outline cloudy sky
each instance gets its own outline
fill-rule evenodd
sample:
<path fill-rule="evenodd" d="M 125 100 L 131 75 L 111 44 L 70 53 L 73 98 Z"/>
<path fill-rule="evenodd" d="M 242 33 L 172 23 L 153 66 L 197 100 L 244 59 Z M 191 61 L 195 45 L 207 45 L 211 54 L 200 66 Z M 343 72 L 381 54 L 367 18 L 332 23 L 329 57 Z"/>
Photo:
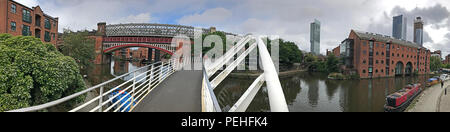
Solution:
<path fill-rule="evenodd" d="M 309 51 L 309 29 L 310 23 L 317 19 L 321 22 L 321 52 L 325 53 L 325 49 L 332 49 L 348 36 L 351 29 L 372 32 L 387 35 L 392 35 L 392 17 L 401 14 L 405 15 L 408 20 L 407 39 L 412 42 L 413 34 L 413 21 L 416 16 L 420 16 L 425 20 L 424 46 L 432 50 L 442 50 L 445 55 L 450 54 L 450 0 L 445 0 L 15 0 L 30 7 L 38 5 L 49 15 L 59 17 L 60 32 L 65 27 L 73 30 L 96 29 L 96 23 L 104 21 L 109 24 L 124 23 L 157 23 L 178 24 L 202 27 L 216 26 L 218 30 L 242 34 L 251 33 L 265 35 L 278 35 L 287 40 L 296 42 L 302 50 Z"/>

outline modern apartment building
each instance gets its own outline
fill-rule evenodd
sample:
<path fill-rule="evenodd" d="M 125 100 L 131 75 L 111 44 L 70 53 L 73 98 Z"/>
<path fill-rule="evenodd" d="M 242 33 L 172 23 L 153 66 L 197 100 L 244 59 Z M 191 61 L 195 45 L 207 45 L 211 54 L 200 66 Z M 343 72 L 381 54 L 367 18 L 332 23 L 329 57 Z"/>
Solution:
<path fill-rule="evenodd" d="M 417 17 L 414 22 L 414 42 L 421 46 L 423 46 L 423 31 L 424 33 L 423 28 L 424 23 L 421 18 L 421 17 Z"/>
<path fill-rule="evenodd" d="M 320 53 L 320 21 L 316 20 L 314 22 L 310 24 L 310 39 L 311 47 L 310 45 L 311 53 L 312 53 L 316 55 L 319 55 Z"/>
<path fill-rule="evenodd" d="M 402 76 L 406 75 L 410 75 L 416 72 L 419 74 L 426 74 L 430 72 L 430 60 L 431 52 L 426 48 L 419 46 L 415 43 L 393 38 L 389 36 L 359 31 L 351 30 L 349 37 L 342 42 L 338 47 L 333 50 L 334 55 L 343 58 L 346 69 L 350 69 L 356 72 L 362 78 L 392 77 L 398 75 Z"/>
<path fill-rule="evenodd" d="M 11 34 L 15 36 L 21 35 L 26 36 L 33 36 L 40 39 L 44 42 L 51 43 L 57 47 L 58 31 L 58 18 L 50 16 L 44 13 L 40 7 L 38 6 L 30 8 L 13 0 L 0 0 L 0 33 L 7 33 Z"/>

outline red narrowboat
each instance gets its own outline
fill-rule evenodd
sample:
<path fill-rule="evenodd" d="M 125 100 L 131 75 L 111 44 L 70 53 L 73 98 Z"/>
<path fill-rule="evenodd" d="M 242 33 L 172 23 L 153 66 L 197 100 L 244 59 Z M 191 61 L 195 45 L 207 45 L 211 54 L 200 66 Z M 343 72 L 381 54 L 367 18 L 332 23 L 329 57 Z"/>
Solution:
<path fill-rule="evenodd" d="M 422 90 L 421 85 L 422 84 L 412 84 L 408 85 L 404 88 L 394 93 L 387 96 L 386 99 L 386 103 L 384 107 L 385 112 L 401 112 L 405 110 L 416 96 L 418 96 Z"/>

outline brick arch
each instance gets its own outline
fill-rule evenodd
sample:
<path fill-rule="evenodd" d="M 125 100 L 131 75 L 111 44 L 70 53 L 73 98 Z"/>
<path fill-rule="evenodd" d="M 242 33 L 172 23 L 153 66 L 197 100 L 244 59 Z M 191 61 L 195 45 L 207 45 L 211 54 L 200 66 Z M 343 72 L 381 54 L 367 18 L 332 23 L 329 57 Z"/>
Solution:
<path fill-rule="evenodd" d="M 122 45 L 114 46 L 106 49 L 102 52 L 105 53 L 109 53 L 120 49 L 132 47 L 144 47 L 156 49 L 162 51 L 171 55 L 175 54 L 174 53 L 165 49 L 158 47 L 153 46 L 148 44 L 124 44 Z"/>
<path fill-rule="evenodd" d="M 395 66 L 395 73 L 394 71 L 395 75 L 403 75 L 405 72 L 405 68 L 406 64 L 402 61 L 397 61 L 394 66 Z"/>

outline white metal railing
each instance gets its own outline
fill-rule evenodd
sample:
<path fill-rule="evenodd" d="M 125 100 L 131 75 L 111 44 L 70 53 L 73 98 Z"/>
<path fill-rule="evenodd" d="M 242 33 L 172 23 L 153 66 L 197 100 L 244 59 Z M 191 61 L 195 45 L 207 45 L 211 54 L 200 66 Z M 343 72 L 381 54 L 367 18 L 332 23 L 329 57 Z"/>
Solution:
<path fill-rule="evenodd" d="M 267 86 L 270 108 L 272 112 L 289 112 L 286 102 L 284 94 L 278 76 L 276 69 L 274 65 L 271 57 L 264 43 L 260 37 L 256 38 L 250 35 L 247 35 L 242 39 L 233 47 L 229 50 L 221 57 L 212 62 L 205 57 L 203 65 L 204 69 L 203 79 L 202 84 L 202 112 L 221 112 L 221 109 L 219 105 L 213 90 L 236 68 L 240 62 L 242 62 L 249 53 L 257 47 L 260 55 L 259 55 L 264 71 L 250 86 L 240 98 L 233 106 L 228 112 L 245 112 L 247 108 L 252 101 L 256 94 L 264 83 L 265 82 Z M 250 46 L 232 62 L 222 71 L 210 81 L 210 77 L 212 76 L 221 68 L 235 56 L 247 43 L 250 43 Z"/>
<path fill-rule="evenodd" d="M 73 99 L 80 96 L 87 94 L 90 92 L 98 92 L 99 95 L 92 98 L 93 99 L 88 100 L 68 112 L 75 112 L 79 111 L 88 112 L 128 112 L 132 111 L 134 107 L 138 104 L 157 86 L 164 80 L 182 67 L 182 63 L 178 62 L 179 59 L 174 58 L 169 60 L 166 62 L 157 62 L 140 68 L 131 72 L 122 75 L 95 86 L 82 91 L 60 99 L 45 104 L 9 111 L 12 112 L 29 112 L 42 110 L 60 104 L 64 103 Z M 125 82 L 118 85 L 112 84 L 116 81 L 131 75 L 134 76 L 129 80 L 125 81 Z"/>

